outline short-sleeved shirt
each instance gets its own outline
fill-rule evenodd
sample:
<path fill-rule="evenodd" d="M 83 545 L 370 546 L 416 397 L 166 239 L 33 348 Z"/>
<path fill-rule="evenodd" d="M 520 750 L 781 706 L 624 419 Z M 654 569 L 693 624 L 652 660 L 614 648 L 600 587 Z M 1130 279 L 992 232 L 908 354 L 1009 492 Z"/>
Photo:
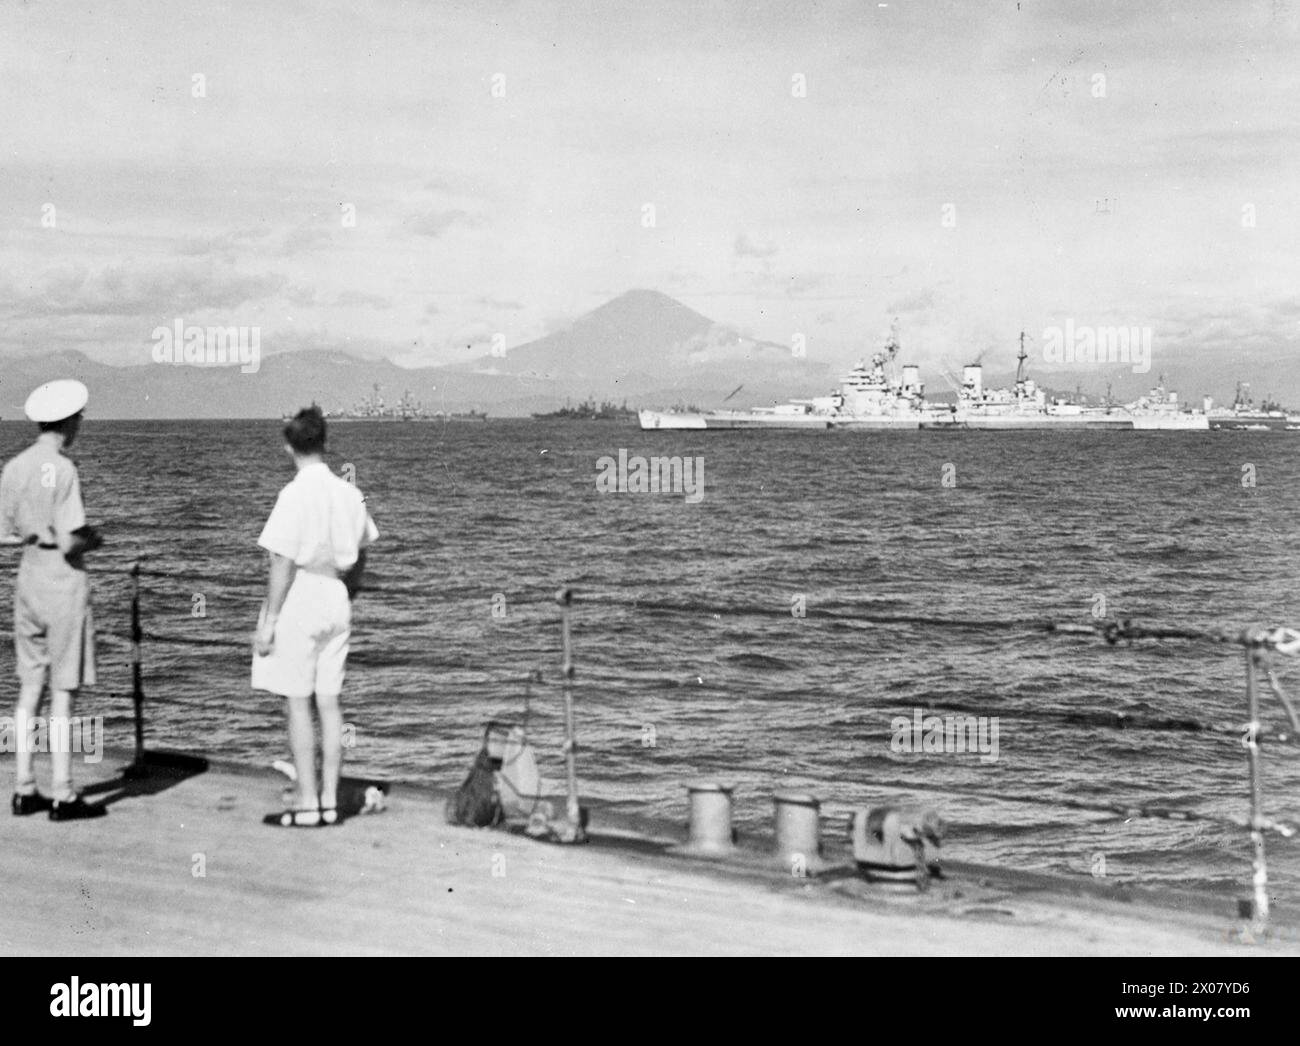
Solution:
<path fill-rule="evenodd" d="M 10 460 L 0 474 L 0 534 L 42 544 L 66 543 L 70 535 L 87 524 L 76 466 L 55 443 L 39 438 L 36 443 Z"/>
<path fill-rule="evenodd" d="M 301 468 L 293 480 L 283 488 L 258 540 L 260 546 L 290 559 L 301 569 L 323 573 L 348 571 L 356 562 L 360 551 L 378 538 L 378 531 L 366 508 L 363 496 L 355 486 L 333 473 L 325 463 L 317 462 Z"/>

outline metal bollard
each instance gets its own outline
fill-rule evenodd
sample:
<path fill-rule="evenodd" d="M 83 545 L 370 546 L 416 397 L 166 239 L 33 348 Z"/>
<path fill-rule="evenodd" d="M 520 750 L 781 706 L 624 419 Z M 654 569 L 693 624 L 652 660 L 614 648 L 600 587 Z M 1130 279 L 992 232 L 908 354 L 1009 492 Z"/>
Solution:
<path fill-rule="evenodd" d="M 688 783 L 690 817 L 687 843 L 672 848 L 675 852 L 685 856 L 708 857 L 726 857 L 736 852 L 732 826 L 732 797 L 734 785 L 702 780 Z"/>
<path fill-rule="evenodd" d="M 779 861 L 797 879 L 818 874 L 828 866 L 821 856 L 819 811 L 821 801 L 812 794 L 792 791 L 781 791 L 773 794 L 775 809 L 776 854 Z"/>

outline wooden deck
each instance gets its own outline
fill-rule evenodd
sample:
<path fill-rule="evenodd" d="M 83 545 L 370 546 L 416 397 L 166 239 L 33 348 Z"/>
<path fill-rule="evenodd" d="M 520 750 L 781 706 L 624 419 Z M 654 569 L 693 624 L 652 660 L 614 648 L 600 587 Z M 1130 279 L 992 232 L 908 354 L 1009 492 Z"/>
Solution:
<path fill-rule="evenodd" d="M 1246 946 L 1231 939 L 1240 925 L 1222 899 L 1097 896 L 1087 884 L 1047 877 L 1010 877 L 964 867 L 928 895 L 892 895 L 854 879 L 797 881 L 754 851 L 723 867 L 663 853 L 663 831 L 608 822 L 594 812 L 592 844 L 562 848 L 505 832 L 447 827 L 437 795 L 396 788 L 385 813 L 352 818 L 334 829 L 290 830 L 264 826 L 262 815 L 279 809 L 283 779 L 272 773 L 218 765 L 188 777 L 159 777 L 126 789 L 118 776 L 125 761 L 110 754 L 100 765 L 75 767 L 89 798 L 110 802 L 107 818 L 58 825 L 43 817 L 0 816 L 0 876 L 5 888 L 5 918 L 0 921 L 0 951 L 9 954 L 529 954 L 1122 954 L 1126 955 L 1298 953 L 1296 936 L 1284 928 L 1269 942 Z M 12 757 L 4 756 L 0 768 L 8 785 Z"/>

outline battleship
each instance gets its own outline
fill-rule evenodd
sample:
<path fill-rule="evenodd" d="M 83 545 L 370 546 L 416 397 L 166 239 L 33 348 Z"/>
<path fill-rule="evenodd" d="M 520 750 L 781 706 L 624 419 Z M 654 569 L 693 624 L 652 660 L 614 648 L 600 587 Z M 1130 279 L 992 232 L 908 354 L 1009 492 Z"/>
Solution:
<path fill-rule="evenodd" d="M 1211 408 L 1207 410 L 1211 427 L 1217 430 L 1258 431 L 1300 431 L 1300 415 L 1288 411 L 1279 404 L 1265 398 L 1257 408 L 1250 395 L 1250 384 L 1238 382 L 1231 407 Z"/>
<path fill-rule="evenodd" d="M 373 384 L 371 395 L 365 396 L 350 408 L 323 412 L 327 422 L 445 422 L 485 422 L 488 414 L 476 410 L 454 413 L 426 410 L 418 400 L 412 399 L 408 389 L 394 406 L 386 406 L 379 384 Z"/>
<path fill-rule="evenodd" d="M 628 407 L 625 400 L 621 406 L 606 400 L 598 404 L 589 398 L 575 407 L 568 404 L 556 411 L 545 413 L 535 413 L 531 416 L 536 420 L 593 421 L 610 421 L 617 422 L 630 421 L 638 416 L 636 411 Z"/>
<path fill-rule="evenodd" d="M 841 381 L 840 387 L 827 396 L 793 400 L 783 404 L 746 410 L 693 411 L 689 410 L 640 410 L 639 417 L 642 430 L 669 429 L 737 429 L 766 428 L 823 430 L 834 428 L 917 430 L 927 422 L 940 422 L 946 408 L 927 403 L 918 367 L 911 364 L 903 366 L 899 375 L 890 374 L 890 366 L 900 350 L 896 324 L 884 348 L 872 356 L 870 366 L 861 360 Z"/>
<path fill-rule="evenodd" d="M 1131 404 L 1090 406 L 1061 397 L 1051 397 L 1026 374 L 1025 334 L 1021 333 L 1016 379 L 1010 388 L 995 389 L 984 386 L 982 365 L 978 361 L 964 367 L 955 403 L 928 402 L 917 365 L 904 364 L 899 375 L 892 374 L 892 365 L 900 350 L 896 324 L 883 350 L 874 354 L 869 365 L 860 361 L 830 395 L 747 410 L 688 411 L 639 411 L 641 429 L 745 429 L 1010 430 L 1069 429 L 1197 431 L 1210 428 L 1206 409 L 1185 409 L 1175 392 L 1166 391 L 1162 383 Z"/>
<path fill-rule="evenodd" d="M 1073 428 L 1104 430 L 1142 430 L 1205 431 L 1210 426 L 1204 409 L 1185 410 L 1176 393 L 1164 389 L 1163 377 L 1154 389 L 1130 404 L 1093 406 L 1075 402 L 1063 397 L 1051 397 L 1026 374 L 1025 334 L 1022 330 L 1020 336 L 1017 372 L 1013 386 L 1002 389 L 986 389 L 983 383 L 982 368 L 978 362 L 965 366 L 957 401 L 940 421 L 924 423 L 921 427 L 997 430 L 1017 429 L 1026 430 Z"/>

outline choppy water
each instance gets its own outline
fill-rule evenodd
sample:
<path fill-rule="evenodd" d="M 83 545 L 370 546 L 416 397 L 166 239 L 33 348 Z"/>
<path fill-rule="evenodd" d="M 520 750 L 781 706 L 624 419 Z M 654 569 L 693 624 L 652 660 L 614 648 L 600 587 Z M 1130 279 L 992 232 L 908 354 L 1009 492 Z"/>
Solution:
<path fill-rule="evenodd" d="M 819 609 L 995 619 L 1037 616 L 1086 622 L 1099 593 L 1115 615 L 1196 625 L 1300 624 L 1296 519 L 1300 513 L 1300 440 L 1278 433 L 644 433 L 617 425 L 509 422 L 480 425 L 335 425 L 332 463 L 351 463 L 383 535 L 372 556 L 371 591 L 360 598 L 345 709 L 358 734 L 350 767 L 447 787 L 464 775 L 484 720 L 523 713 L 522 675 L 540 667 L 549 682 L 533 689 L 532 723 L 552 777 L 561 781 L 556 588 L 569 581 L 581 596 L 763 609 L 765 614 L 680 613 L 579 604 L 574 618 L 583 795 L 633 811 L 684 818 L 683 781 L 705 774 L 735 781 L 740 825 L 765 825 L 774 786 L 807 786 L 834 811 L 896 794 L 899 780 L 1035 800 L 1034 804 L 932 798 L 954 823 L 953 856 L 1087 874 L 1100 853 L 1111 876 L 1238 889 L 1250 880 L 1246 833 L 1212 824 L 1094 817 L 1066 807 L 1068 801 L 1177 805 L 1222 817 L 1247 814 L 1246 753 L 1233 735 L 1177 729 L 1177 719 L 1238 725 L 1245 717 L 1241 652 L 1156 643 L 1114 648 L 1083 639 L 818 620 Z M 249 689 L 247 644 L 265 579 L 256 535 L 290 469 L 274 423 L 91 422 L 75 449 L 91 516 L 104 522 L 112 545 L 97 559 L 96 598 L 101 630 L 126 633 L 129 590 L 120 569 L 141 552 L 154 575 L 145 579 L 145 628 L 195 643 L 150 643 L 145 661 L 151 743 L 264 764 L 287 753 L 279 703 Z M 929 707 L 1000 717 L 997 763 L 964 754 L 901 755 L 890 751 L 890 719 Z M 597 458 L 619 452 L 704 456 L 705 497 L 596 493 Z M 104 648 L 101 687 L 82 698 L 81 713 L 106 715 L 112 741 L 130 743 L 129 677 L 122 648 Z M 1300 815 L 1300 747 L 1265 746 L 1265 794 L 1273 816 Z M 1270 838 L 1271 874 L 1281 896 L 1300 899 L 1300 843 Z M 0 424 L 0 456 L 12 456 L 30 436 L 26 425 Z M 1123 709 L 1147 726 L 1116 730 L 1103 715 Z M 800 594 L 814 615 L 800 621 L 787 611 Z M 0 646 L 0 678 L 11 678 L 12 652 Z M 11 586 L 5 569 L 0 609 L 7 617 Z M 944 465 L 955 465 L 956 488 L 941 485 Z M 1253 465 L 1258 485 L 1242 487 L 1243 465 Z M 505 596 L 506 618 L 492 616 L 495 595 Z M 1280 724 L 1278 705 L 1265 695 L 1267 718 Z"/>

